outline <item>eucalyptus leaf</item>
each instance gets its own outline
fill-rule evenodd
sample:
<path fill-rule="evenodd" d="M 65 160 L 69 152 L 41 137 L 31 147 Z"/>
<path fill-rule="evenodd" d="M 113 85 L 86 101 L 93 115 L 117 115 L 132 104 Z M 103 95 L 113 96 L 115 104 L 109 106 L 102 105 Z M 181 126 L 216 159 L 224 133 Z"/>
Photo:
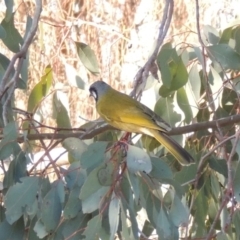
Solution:
<path fill-rule="evenodd" d="M 96 168 L 92 171 L 91 171 L 83 185 L 79 196 L 80 199 L 83 200 L 87 199 L 89 197 L 97 191 L 102 187 L 101 183 L 100 183 L 98 174 L 101 169 L 102 166 L 98 166 L 100 167 Z"/>
<path fill-rule="evenodd" d="M 99 73 L 99 69 L 97 61 L 97 59 L 93 50 L 87 45 L 81 42 L 75 42 L 77 48 L 77 52 L 80 59 L 83 64 L 91 73 L 95 74 L 95 75 Z"/>
<path fill-rule="evenodd" d="M 12 224 L 18 220 L 23 214 L 25 210 L 26 207 L 31 207 L 34 202 L 35 201 L 38 189 L 39 180 L 41 180 L 37 177 L 23 177 L 25 178 L 21 178 L 21 183 L 18 183 L 11 187 L 9 189 L 4 199 L 4 204 L 6 208 L 6 218 L 9 223 Z M 18 199 L 18 201 L 15 200 Z"/>
<path fill-rule="evenodd" d="M 220 40 L 219 33 L 215 28 L 209 25 L 205 25 L 203 28 L 203 30 L 205 34 L 205 36 L 206 36 L 209 43 L 214 44 L 218 44 L 219 40 Z"/>
<path fill-rule="evenodd" d="M 167 214 L 164 209 L 165 208 L 161 208 L 161 209 L 158 215 L 157 224 L 157 232 L 159 236 L 162 236 L 162 239 L 167 240 L 173 239 L 172 236 L 172 227 L 167 216 Z"/>
<path fill-rule="evenodd" d="M 12 224 L 9 223 L 6 219 L 0 223 L 0 239 L 4 239 L 15 240 L 24 239 L 25 230 L 24 229 L 24 222 L 23 218 L 20 218 L 18 221 Z"/>
<path fill-rule="evenodd" d="M 7 7 L 6 12 L 6 13 L 5 17 L 6 21 L 10 21 L 11 18 L 13 13 L 13 9 L 14 1 L 12 0 L 3 0 L 5 1 L 6 9 Z"/>
<path fill-rule="evenodd" d="M 107 194 L 110 188 L 111 187 L 104 186 L 102 186 L 93 193 L 86 198 L 85 197 L 82 201 L 82 209 L 83 213 L 91 213 L 100 208 L 103 199 Z M 81 198 L 81 193 L 80 196 Z"/>
<path fill-rule="evenodd" d="M 90 220 L 89 220 L 86 228 L 84 232 L 83 231 L 83 235 L 85 235 L 85 239 L 87 240 L 91 240 L 96 239 L 98 238 L 102 220 L 100 215 L 98 215 L 94 217 Z"/>
<path fill-rule="evenodd" d="M 160 98 L 157 102 L 155 106 L 154 111 L 164 120 L 172 126 L 175 126 L 175 123 L 179 122 L 181 119 L 181 115 L 177 113 L 174 110 L 173 99 L 172 97 L 169 97 L 165 98 Z"/>
<path fill-rule="evenodd" d="M 189 211 L 186 206 L 184 206 L 177 194 L 174 194 L 174 198 L 172 203 L 171 208 L 169 212 L 169 217 L 175 226 L 178 227 L 181 225 L 185 225 L 184 226 L 188 225 Z"/>
<path fill-rule="evenodd" d="M 68 151 L 72 158 L 72 161 L 80 161 L 82 154 L 86 151 L 88 146 L 81 140 L 78 138 L 71 137 L 64 139 L 62 143 L 63 147 L 68 150 Z"/>
<path fill-rule="evenodd" d="M 151 173 L 150 171 L 150 176 L 154 177 L 155 178 L 160 180 L 165 178 L 169 178 L 169 179 L 173 178 L 173 174 L 170 168 L 164 161 L 159 158 L 153 157 L 151 157 L 151 159 L 153 167 Z"/>
<path fill-rule="evenodd" d="M 71 189 L 75 187 L 76 186 L 80 188 L 81 188 L 86 179 L 87 175 L 86 176 L 86 171 L 80 167 L 80 162 L 74 162 L 69 166 L 66 176 L 65 174 L 65 179 L 67 188 Z"/>
<path fill-rule="evenodd" d="M 105 157 L 106 159 L 105 153 L 108 142 L 103 142 L 99 141 L 101 142 L 95 142 L 89 145 L 87 151 L 84 152 L 81 157 L 81 164 L 82 168 L 87 169 L 88 173 L 89 172 L 104 162 Z"/>
<path fill-rule="evenodd" d="M 207 47 L 207 51 L 209 52 L 209 58 L 214 62 L 216 62 L 221 65 L 221 67 L 225 70 L 231 69 L 234 70 L 240 70 L 240 55 L 233 49 L 227 44 L 218 44 L 220 45 L 215 45 Z"/>
<path fill-rule="evenodd" d="M 143 171 L 147 173 L 151 172 L 152 168 L 152 166 L 151 161 L 149 156 L 144 150 L 134 146 L 130 145 L 128 145 L 127 157 L 126 158 L 128 170 L 132 172 L 133 173 L 135 173 L 139 171 Z"/>
<path fill-rule="evenodd" d="M 189 124 L 193 117 L 193 115 L 188 98 L 186 92 L 184 88 L 180 88 L 179 90 L 178 88 L 177 95 L 177 101 L 178 105 L 184 113 L 185 115 L 185 119 L 186 123 L 188 123 Z"/>
<path fill-rule="evenodd" d="M 6 37 L 7 35 L 5 30 L 1 24 L 0 25 L 0 39 L 2 39 Z"/>
<path fill-rule="evenodd" d="M 14 25 L 14 18 L 15 14 L 9 14 L 11 15 L 7 16 L 2 20 L 1 25 L 4 28 L 6 35 L 2 40 L 4 44 L 8 47 L 8 49 L 15 53 L 19 52 L 20 48 L 20 46 L 23 42 L 23 40 L 20 34 Z"/>
<path fill-rule="evenodd" d="M 45 68 L 45 72 L 40 81 L 35 86 L 32 90 L 28 99 L 28 106 L 27 108 L 29 112 L 35 112 L 40 103 L 47 94 L 52 84 L 52 80 L 53 78 L 52 73 L 52 69 L 49 65 Z"/>
<path fill-rule="evenodd" d="M 45 196 L 41 205 L 41 214 L 40 218 L 45 228 L 48 233 L 54 231 L 54 230 L 58 225 L 60 220 L 62 209 L 61 199 L 59 194 L 58 189 L 55 185 Z M 58 183 L 61 184 L 61 182 Z"/>
<path fill-rule="evenodd" d="M 59 131 L 64 131 L 64 133 L 68 132 L 72 132 L 71 128 L 71 123 L 69 115 L 70 115 L 69 111 L 69 107 L 68 100 L 66 94 L 61 91 L 56 91 L 54 94 L 53 99 L 54 117 L 56 120 L 58 128 L 67 128 Z M 68 129 L 70 130 L 67 130 Z"/>
<path fill-rule="evenodd" d="M 109 207 L 109 211 L 108 215 L 109 219 L 110 231 L 111 234 L 110 239 L 114 240 L 115 239 L 115 235 L 117 232 L 119 223 L 120 205 L 120 201 L 117 196 L 116 196 L 114 192 L 112 194 L 112 198 Z"/>
<path fill-rule="evenodd" d="M 234 194 L 237 201 L 240 202 L 240 165 L 238 161 L 237 168 L 236 167 L 233 180 L 233 184 Z"/>
<path fill-rule="evenodd" d="M 65 206 L 63 215 L 65 219 L 70 219 L 76 217 L 78 213 L 81 209 L 81 202 L 79 198 L 80 188 L 78 187 L 76 187 L 71 190 L 69 197 Z"/>
<path fill-rule="evenodd" d="M 171 44 L 167 43 L 161 49 L 157 57 L 157 63 L 160 70 L 162 80 L 165 87 L 172 91 L 177 90 L 186 84 L 188 79 L 188 74 L 183 62 L 181 56 L 178 56 L 176 49 L 172 48 L 171 49 Z"/>

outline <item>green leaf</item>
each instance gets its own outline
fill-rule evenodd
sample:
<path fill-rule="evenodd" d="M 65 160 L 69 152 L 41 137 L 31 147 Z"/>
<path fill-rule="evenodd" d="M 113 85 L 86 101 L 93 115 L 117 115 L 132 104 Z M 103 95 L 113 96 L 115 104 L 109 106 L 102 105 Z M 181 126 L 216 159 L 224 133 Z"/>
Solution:
<path fill-rule="evenodd" d="M 240 228 L 238 227 L 240 222 L 240 210 L 238 209 L 236 209 L 233 214 L 233 222 L 235 226 L 236 232 L 236 239 L 239 239 L 240 237 Z"/>
<path fill-rule="evenodd" d="M 28 105 L 27 110 L 30 112 L 35 112 L 40 103 L 47 94 L 52 84 L 52 78 L 53 80 L 52 72 L 52 68 L 49 66 L 48 65 L 45 69 L 45 73 L 41 78 L 40 82 L 35 85 L 35 86 L 31 92 L 28 101 Z"/>
<path fill-rule="evenodd" d="M 175 238 L 172 238 L 172 233 L 173 235 L 172 228 L 171 223 L 170 223 L 166 213 L 163 207 L 162 207 L 158 215 L 157 222 L 157 232 L 160 237 L 164 240 L 168 240 L 173 239 Z"/>
<path fill-rule="evenodd" d="M 191 86 L 191 88 L 195 98 L 195 101 L 198 102 L 200 98 L 201 84 L 201 79 L 199 75 L 198 66 L 197 64 L 194 64 L 190 70 L 189 75 L 189 83 Z"/>
<path fill-rule="evenodd" d="M 71 190 L 69 197 L 65 206 L 63 215 L 65 219 L 70 219 L 76 217 L 78 213 L 81 209 L 82 208 L 80 199 L 79 198 L 80 188 L 78 187 L 76 187 Z"/>
<path fill-rule="evenodd" d="M 144 227 L 143 225 L 142 231 L 143 235 L 141 235 L 142 237 L 145 236 L 150 237 L 154 230 L 154 228 L 152 224 L 147 220 L 144 222 Z"/>
<path fill-rule="evenodd" d="M 92 218 L 92 219 L 88 221 L 87 226 L 84 232 L 83 231 L 83 235 L 87 236 L 84 238 L 87 240 L 92 240 L 99 239 L 99 232 L 101 228 L 101 226 L 102 220 L 100 215 L 98 215 Z"/>
<path fill-rule="evenodd" d="M 87 90 L 87 85 L 85 81 L 79 76 L 76 70 L 72 65 L 66 63 L 64 64 L 67 78 L 67 82 L 68 81 L 70 86 L 77 87 L 80 89 L 85 90 Z"/>
<path fill-rule="evenodd" d="M 60 184 L 62 185 L 62 181 L 58 181 L 57 186 L 52 187 L 52 188 L 46 195 L 43 200 L 43 202 L 41 206 L 41 218 L 40 216 L 41 221 L 44 225 L 45 228 L 47 232 L 51 232 L 58 226 L 61 215 L 62 209 L 61 197 L 59 195 L 58 185 Z"/>
<path fill-rule="evenodd" d="M 14 15 L 16 14 L 11 14 L 11 15 L 9 18 L 9 19 L 4 18 L 1 23 L 1 25 L 4 29 L 6 33 L 6 37 L 2 39 L 3 43 L 8 47 L 8 49 L 15 53 L 19 52 L 20 50 L 20 46 L 23 42 L 23 40 L 17 29 L 15 28 L 14 23 Z"/>
<path fill-rule="evenodd" d="M 15 240 L 24 239 L 25 229 L 23 217 L 16 222 L 12 224 L 9 224 L 6 219 L 2 222 L 0 224 L 0 239 L 9 240 Z"/>
<path fill-rule="evenodd" d="M 24 212 L 26 207 L 31 207 L 34 202 L 35 201 L 38 189 L 39 179 L 38 177 L 23 177 L 25 178 L 21 178 L 21 183 L 18 183 L 11 187 L 9 189 L 4 199 L 4 204 L 6 208 L 6 215 L 7 221 L 11 224 L 15 222 L 22 216 Z"/>
<path fill-rule="evenodd" d="M 10 21 L 13 13 L 13 7 L 14 1 L 12 0 L 5 0 L 5 4 L 7 9 L 6 10 L 5 18 L 7 22 Z"/>
<path fill-rule="evenodd" d="M 174 110 L 173 99 L 170 97 L 166 97 L 168 98 L 160 98 L 157 102 L 155 106 L 154 111 L 164 120 L 172 126 L 175 126 L 175 123 L 179 122 L 181 119 L 181 115 L 175 112 Z"/>
<path fill-rule="evenodd" d="M 192 164 L 188 166 L 184 166 L 181 170 L 182 171 L 176 172 L 174 179 L 181 184 L 184 184 L 195 179 L 197 171 L 197 164 Z"/>
<path fill-rule="evenodd" d="M 164 161 L 159 158 L 153 157 L 151 157 L 152 165 L 152 170 L 149 175 L 155 178 L 160 180 L 169 178 L 170 179 L 174 178 L 173 177 L 173 174 L 170 168 Z"/>
<path fill-rule="evenodd" d="M 68 151 L 71 156 L 71 160 L 73 160 L 69 162 L 71 163 L 75 161 L 80 161 L 82 155 L 87 149 L 87 145 L 81 140 L 78 138 L 71 137 L 64 139 L 64 141 L 62 142 L 62 146 Z"/>
<path fill-rule="evenodd" d="M 219 33 L 215 28 L 209 25 L 204 25 L 203 28 L 204 33 L 207 38 L 208 42 L 209 43 L 214 44 L 218 44 L 219 40 L 220 40 Z"/>
<path fill-rule="evenodd" d="M 130 237 L 129 239 L 133 240 L 137 239 L 135 240 L 139 239 L 138 234 L 138 225 L 136 220 L 136 216 L 135 212 L 133 212 L 132 208 L 130 206 L 123 197 L 122 199 L 121 197 L 121 211 L 124 211 L 125 216 L 129 216 L 129 218 L 127 219 L 129 219 L 131 223 L 130 230 Z M 128 210 L 128 215 L 127 213 Z"/>
<path fill-rule="evenodd" d="M 20 182 L 22 177 L 25 177 L 27 174 L 26 168 L 27 162 L 26 153 L 22 151 L 18 143 L 14 142 L 11 143 L 13 144 L 10 144 L 5 148 L 3 148 L 5 152 L 5 149 L 7 148 L 11 148 L 12 152 L 12 153 L 15 157 L 14 158 L 11 162 L 7 172 L 4 177 L 3 184 L 4 188 L 8 188 L 17 182 Z M 2 156 L 2 151 L 0 151 L 0 152 Z"/>
<path fill-rule="evenodd" d="M 99 74 L 99 69 L 97 59 L 93 50 L 87 45 L 83 43 L 79 42 L 75 42 L 77 48 L 77 52 L 80 59 L 83 64 L 91 73 L 95 75 Z"/>
<path fill-rule="evenodd" d="M 234 174 L 233 183 L 234 194 L 237 201 L 240 202 L 240 165 L 238 161 L 238 163 Z"/>
<path fill-rule="evenodd" d="M 48 232 L 47 232 L 45 227 L 43 223 L 42 223 L 40 219 L 35 223 L 33 230 L 34 230 L 35 233 L 36 231 L 37 236 L 41 239 L 48 235 Z"/>
<path fill-rule="evenodd" d="M 234 28 L 230 27 L 225 29 L 224 30 L 221 35 L 221 37 L 219 43 L 222 44 L 228 44 L 229 41 L 232 35 L 232 29 Z"/>
<path fill-rule="evenodd" d="M 114 167 L 115 167 L 113 162 L 107 162 L 107 163 L 98 168 L 99 169 L 98 173 L 98 177 L 99 183 L 103 186 L 108 186 L 112 185 L 114 178 L 113 180 L 114 172 Z"/>
<path fill-rule="evenodd" d="M 80 188 L 83 184 L 85 182 L 86 176 L 86 171 L 80 167 L 80 162 L 73 162 L 69 167 L 67 171 L 67 173 L 65 177 L 66 185 L 67 183 L 67 188 L 71 189 L 75 187 L 76 186 Z"/>
<path fill-rule="evenodd" d="M 7 147 L 12 149 L 13 147 L 12 143 L 15 142 L 18 136 L 18 132 L 17 128 L 16 123 L 15 121 L 12 122 L 10 122 L 4 127 L 3 132 L 3 138 L 1 142 L 0 143 L 0 151 L 5 150 L 7 149 L 3 149 Z M 2 153 L 0 154 L 3 156 Z M 3 159 L 5 158 L 1 158 Z"/>
<path fill-rule="evenodd" d="M 194 216 L 194 222 L 193 224 L 196 232 L 195 234 L 195 238 L 203 236 L 205 236 L 205 235 L 207 231 L 205 223 L 208 210 L 209 206 L 207 196 L 206 198 L 204 190 L 203 188 L 197 193 L 196 198 L 196 199 L 193 206 Z"/>
<path fill-rule="evenodd" d="M 3 75 L 4 75 L 7 68 L 10 62 L 10 61 L 7 57 L 0 53 L 0 80 L 2 80 Z M 11 73 L 9 77 L 10 78 L 14 75 Z"/>
<path fill-rule="evenodd" d="M 223 82 L 221 77 L 217 71 L 211 66 L 210 65 L 209 80 L 209 85 L 211 88 L 212 92 L 214 96 L 213 98 L 215 106 L 216 109 L 219 105 L 219 101 L 220 102 L 222 97 L 223 91 L 220 91 L 220 90 L 222 87 Z"/>
<path fill-rule="evenodd" d="M 126 174 L 128 178 L 129 183 L 133 190 L 132 190 L 134 194 L 135 201 L 138 202 L 139 196 L 140 195 L 139 190 L 139 179 L 135 174 L 130 172 L 129 170 L 127 173 L 126 171 Z"/>
<path fill-rule="evenodd" d="M 100 166 L 91 171 L 83 185 L 80 193 L 79 197 L 81 200 L 85 200 L 86 199 L 93 194 L 99 189 L 102 187 L 102 186 L 99 180 L 99 176 L 98 175 L 100 169 L 101 171 L 102 166 Z"/>
<path fill-rule="evenodd" d="M 130 145 L 128 145 L 127 157 L 126 158 L 128 170 L 132 172 L 133 173 L 135 173 L 139 171 L 143 171 L 147 173 L 151 172 L 152 168 L 152 166 L 151 161 L 149 156 L 144 150 L 134 146 Z"/>
<path fill-rule="evenodd" d="M 217 172 L 221 174 L 225 177 L 227 178 L 228 174 L 227 166 L 226 161 L 225 159 L 218 159 L 210 158 L 209 161 L 209 167 Z"/>
<path fill-rule="evenodd" d="M 71 129 L 71 123 L 69 115 L 69 109 L 68 100 L 66 94 L 60 91 L 56 91 L 54 94 L 53 99 L 53 105 L 54 117 L 56 120 L 58 128 L 69 128 L 69 130 L 61 130 L 59 131 L 64 131 L 64 133 L 68 132 L 72 132 Z"/>
<path fill-rule="evenodd" d="M 58 233 L 61 233 L 61 237 L 57 237 L 54 239 L 67 239 L 76 240 L 83 239 L 83 230 L 86 229 L 87 224 L 90 219 L 90 216 L 82 213 L 83 212 L 78 212 L 76 217 L 75 218 L 64 221 L 60 228 L 62 228 L 62 232 L 58 227 L 59 230 Z"/>
<path fill-rule="evenodd" d="M 119 223 L 120 205 L 120 201 L 113 191 L 111 201 L 109 207 L 108 215 L 110 228 L 110 232 L 111 234 L 110 239 L 115 239 L 115 235 L 117 232 Z"/>
<path fill-rule="evenodd" d="M 122 231 L 121 232 L 124 239 L 130 239 L 130 232 L 127 225 L 127 221 L 128 219 L 126 214 L 126 210 L 122 209 L 123 207 L 122 203 L 120 206 L 121 206 L 121 223 L 122 229 L 121 229 Z"/>
<path fill-rule="evenodd" d="M 105 159 L 106 158 L 105 153 L 108 142 L 95 142 L 88 146 L 88 150 L 83 153 L 81 157 L 81 164 L 82 168 L 87 169 L 89 173 L 92 169 L 93 169 L 100 165 Z"/>
<path fill-rule="evenodd" d="M 188 123 L 189 124 L 193 117 L 193 113 L 192 113 L 191 109 L 186 92 L 184 88 L 180 88 L 177 92 L 177 99 L 178 105 L 184 113 L 185 115 L 185 119 L 186 123 Z"/>
<path fill-rule="evenodd" d="M 172 78 L 170 69 L 168 65 L 168 62 L 171 61 L 171 55 L 175 54 L 175 56 L 177 55 L 173 48 L 172 47 L 171 43 L 167 43 L 163 45 L 157 57 L 157 64 L 159 69 L 161 73 L 163 84 L 164 86 L 165 84 L 166 88 L 170 89 L 171 84 L 171 80 Z"/>
<path fill-rule="evenodd" d="M 220 44 L 218 45 L 210 46 L 206 48 L 209 54 L 208 54 L 210 59 L 215 63 L 217 62 L 217 63 L 221 65 L 221 67 L 225 70 L 231 69 L 232 70 L 240 70 L 240 55 L 233 49 L 227 44 Z"/>
<path fill-rule="evenodd" d="M 162 85 L 159 90 L 159 95 L 164 98 L 165 98 L 172 94 L 174 91 L 169 89 L 164 85 Z"/>
<path fill-rule="evenodd" d="M 181 57 L 177 55 L 176 49 L 171 48 L 170 44 L 168 43 L 161 48 L 157 58 L 157 63 L 161 73 L 161 79 L 162 77 L 163 85 L 167 88 L 172 91 L 177 90 L 186 84 L 188 80 L 188 73 L 184 64 Z"/>
<path fill-rule="evenodd" d="M 234 49 L 236 50 L 239 55 L 240 53 L 240 27 L 238 26 L 235 30 L 234 28 L 234 33 L 235 45 Z"/>
<path fill-rule="evenodd" d="M 172 203 L 171 208 L 169 212 L 169 217 L 175 226 L 178 227 L 181 225 L 187 226 L 186 225 L 188 224 L 189 212 L 187 208 L 183 204 L 177 194 L 174 194 L 174 198 Z"/>
<path fill-rule="evenodd" d="M 4 39 L 7 35 L 6 31 L 5 30 L 1 24 L 0 25 L 0 39 Z"/>

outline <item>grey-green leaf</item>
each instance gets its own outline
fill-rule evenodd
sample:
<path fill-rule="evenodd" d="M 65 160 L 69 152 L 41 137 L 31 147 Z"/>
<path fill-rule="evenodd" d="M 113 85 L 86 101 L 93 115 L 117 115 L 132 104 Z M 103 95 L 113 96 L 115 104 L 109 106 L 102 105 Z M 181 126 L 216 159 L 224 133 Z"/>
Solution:
<path fill-rule="evenodd" d="M 109 213 L 108 213 L 110 229 L 111 237 L 110 235 L 110 240 L 114 240 L 115 234 L 117 233 L 119 222 L 120 204 L 120 200 L 118 198 L 115 194 L 114 192 L 113 192 L 111 200 L 109 207 Z"/>
<path fill-rule="evenodd" d="M 188 123 L 189 124 L 193 117 L 193 115 L 187 95 L 185 90 L 182 86 L 182 88 L 178 89 L 177 94 L 177 101 L 178 105 L 184 113 L 185 115 L 185 119 L 186 123 Z"/>
<path fill-rule="evenodd" d="M 64 141 L 62 143 L 63 147 L 68 151 L 71 156 L 74 162 L 75 161 L 80 161 L 80 159 L 82 155 L 82 153 L 86 151 L 87 149 L 87 145 L 81 140 L 78 138 L 71 137 L 64 139 Z"/>
<path fill-rule="evenodd" d="M 99 73 L 99 69 L 97 59 L 93 50 L 87 45 L 81 42 L 75 42 L 77 48 L 77 52 L 80 59 L 83 64 L 90 72 L 94 74 L 98 74 Z"/>
<path fill-rule="evenodd" d="M 149 156 L 144 150 L 134 146 L 130 145 L 128 145 L 127 160 L 127 166 L 130 172 L 135 173 L 139 171 L 143 171 L 147 173 L 151 172 L 152 168 L 152 166 L 151 161 Z"/>
<path fill-rule="evenodd" d="M 51 232 L 56 228 L 59 223 L 60 217 L 61 217 L 62 207 L 61 199 L 59 195 L 59 191 L 57 186 L 54 186 L 46 195 L 43 200 L 43 202 L 41 206 L 41 221 L 44 225 L 47 232 Z M 57 183 L 60 184 L 62 184 L 62 182 Z"/>
<path fill-rule="evenodd" d="M 226 70 L 230 69 L 235 70 L 240 70 L 240 55 L 233 49 L 227 44 L 218 44 L 220 45 L 215 45 L 207 47 L 209 58 L 214 62 L 220 64 L 223 69 Z"/>
<path fill-rule="evenodd" d="M 6 35 L 2 40 L 5 45 L 13 52 L 16 53 L 20 50 L 20 46 L 23 42 L 23 40 L 20 34 L 16 28 L 15 29 L 14 22 L 14 15 L 13 13 L 9 19 L 4 18 L 1 23 L 1 24 L 4 29 L 6 33 Z"/>
<path fill-rule="evenodd" d="M 4 203 L 6 208 L 6 215 L 7 221 L 11 224 L 15 222 L 22 216 L 24 212 L 26 207 L 31 207 L 34 202 L 35 201 L 38 189 L 39 179 L 38 177 L 23 177 L 25 178 L 21 178 L 22 183 L 18 183 L 11 187 L 9 189 L 4 199 Z"/>

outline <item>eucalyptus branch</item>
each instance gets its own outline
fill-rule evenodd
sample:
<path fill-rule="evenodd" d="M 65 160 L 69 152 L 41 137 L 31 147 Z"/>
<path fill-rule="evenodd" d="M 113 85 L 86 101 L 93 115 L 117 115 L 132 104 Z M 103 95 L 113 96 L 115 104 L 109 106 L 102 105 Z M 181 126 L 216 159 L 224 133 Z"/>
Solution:
<path fill-rule="evenodd" d="M 166 0 L 166 2 L 163 16 L 160 27 L 159 28 L 159 32 L 155 49 L 150 57 L 143 67 L 138 71 L 135 77 L 134 84 L 134 88 L 130 95 L 132 96 L 136 96 L 138 86 L 143 83 L 145 85 L 151 68 L 155 61 L 157 57 L 157 55 L 166 35 L 170 25 L 173 13 L 174 5 L 174 1 L 172 0 Z"/>
<path fill-rule="evenodd" d="M 118 130 L 107 124 L 103 121 L 101 122 L 103 123 L 99 122 L 89 129 L 79 128 L 79 130 L 74 132 L 69 133 L 69 132 L 64 133 L 64 130 L 61 130 L 61 133 L 51 133 L 33 134 L 29 134 L 26 136 L 22 135 L 17 138 L 18 142 L 24 142 L 26 137 L 29 140 L 40 140 L 38 139 L 48 140 L 65 139 L 69 137 L 74 137 L 82 139 L 90 139 L 101 133 L 102 133 L 108 130 Z M 178 135 L 200 131 L 208 129 L 213 129 L 217 128 L 217 124 L 221 127 L 230 126 L 240 122 L 240 115 L 234 115 L 229 117 L 223 118 L 217 120 L 199 123 L 194 124 L 186 126 L 174 128 L 172 128 L 172 130 L 168 132 L 168 135 Z M 0 139 L 2 139 L 4 135 L 0 135 Z M 68 131 L 72 129 L 64 129 Z"/>

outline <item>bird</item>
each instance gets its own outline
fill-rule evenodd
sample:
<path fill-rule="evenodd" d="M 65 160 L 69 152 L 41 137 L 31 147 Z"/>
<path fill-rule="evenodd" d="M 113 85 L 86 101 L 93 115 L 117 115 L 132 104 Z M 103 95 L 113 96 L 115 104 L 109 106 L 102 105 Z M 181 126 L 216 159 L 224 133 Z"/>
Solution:
<path fill-rule="evenodd" d="M 96 105 L 96 109 L 99 115 L 109 124 L 114 127 L 123 131 L 144 134 L 153 137 L 171 153 L 181 165 L 188 165 L 194 163 L 194 160 L 190 154 L 179 144 L 168 135 L 168 131 L 171 131 L 171 126 L 162 119 L 162 118 L 149 108 L 143 104 L 129 96 L 114 89 L 108 84 L 104 81 L 98 80 L 91 84 L 89 88 L 90 95 L 95 99 Z"/>

